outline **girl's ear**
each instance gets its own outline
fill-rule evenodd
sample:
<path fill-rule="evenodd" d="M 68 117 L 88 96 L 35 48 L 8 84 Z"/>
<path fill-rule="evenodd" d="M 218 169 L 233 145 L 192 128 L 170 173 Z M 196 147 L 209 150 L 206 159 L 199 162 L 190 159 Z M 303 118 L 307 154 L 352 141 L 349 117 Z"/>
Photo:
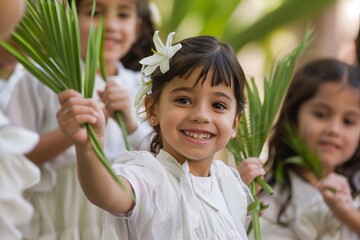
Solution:
<path fill-rule="evenodd" d="M 148 120 L 151 125 L 154 126 L 158 125 L 158 121 L 156 113 L 156 108 L 154 102 L 154 101 L 151 97 L 147 96 L 145 98 L 145 105 L 147 117 Z"/>
<path fill-rule="evenodd" d="M 237 129 L 240 123 L 242 115 L 242 113 L 240 113 L 240 114 L 236 116 L 234 120 L 232 133 L 231 138 L 235 138 L 237 133 Z"/>

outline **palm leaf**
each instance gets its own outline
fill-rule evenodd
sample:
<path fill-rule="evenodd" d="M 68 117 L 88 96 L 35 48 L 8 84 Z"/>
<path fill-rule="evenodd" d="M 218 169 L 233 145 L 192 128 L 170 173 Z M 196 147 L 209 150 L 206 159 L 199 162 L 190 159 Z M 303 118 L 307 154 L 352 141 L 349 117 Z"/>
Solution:
<path fill-rule="evenodd" d="M 280 164 L 276 167 L 275 172 L 275 178 L 278 183 L 283 183 L 284 177 L 284 166 L 289 164 L 302 166 L 312 171 L 318 179 L 322 179 L 322 167 L 321 162 L 317 155 L 307 147 L 303 141 L 298 135 L 294 127 L 287 123 L 286 128 L 286 138 L 285 140 L 289 145 L 298 155 L 292 156 L 286 159 Z"/>
<path fill-rule="evenodd" d="M 245 159 L 251 157 L 259 157 L 273 125 L 276 116 L 281 104 L 282 100 L 285 95 L 290 82 L 294 66 L 297 59 L 309 44 L 312 35 L 312 31 L 308 30 L 299 46 L 288 54 L 278 62 L 271 72 L 270 78 L 264 78 L 263 84 L 264 92 L 263 100 L 261 100 L 260 93 L 253 78 L 246 82 L 246 90 L 248 101 L 248 108 L 243 117 L 237 130 L 237 134 L 236 138 L 232 139 L 228 145 L 228 148 L 233 155 L 238 164 Z M 249 186 L 254 199 L 253 208 L 251 212 L 253 217 L 251 226 L 254 230 L 255 239 L 260 239 L 259 211 L 260 205 L 256 193 L 255 182 L 261 185 L 264 190 L 272 195 L 272 188 L 262 179 L 258 177 Z"/>
<path fill-rule="evenodd" d="M 3 40 L 0 44 L 7 50 L 32 74 L 40 81 L 57 94 L 67 89 L 73 89 L 81 93 L 84 87 L 83 95 L 88 98 L 92 97 L 97 69 L 101 48 L 101 39 L 103 27 L 96 29 L 91 25 L 85 62 L 85 79 L 83 84 L 82 82 L 79 27 L 75 0 L 72 0 L 71 8 L 66 0 L 64 4 L 54 0 L 38 0 L 36 4 L 30 0 L 26 0 L 26 11 L 22 20 L 13 34 L 13 38 L 21 50 L 19 50 Z M 100 144 L 97 139 L 90 124 L 85 124 L 90 142 L 96 154 L 103 165 L 107 170 L 115 181 L 135 200 L 134 196 L 125 186 L 113 171 Z M 93 12 L 96 4 L 94 0 L 93 5 Z"/>

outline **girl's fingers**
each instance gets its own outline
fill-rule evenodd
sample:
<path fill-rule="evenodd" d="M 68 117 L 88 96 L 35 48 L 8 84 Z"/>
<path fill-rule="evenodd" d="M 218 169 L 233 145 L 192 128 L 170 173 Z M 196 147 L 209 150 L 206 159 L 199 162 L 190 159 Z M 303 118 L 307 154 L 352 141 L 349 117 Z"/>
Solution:
<path fill-rule="evenodd" d="M 89 99 L 85 99 L 81 97 L 73 97 L 69 98 L 65 98 L 67 99 L 63 104 L 60 110 L 58 111 L 57 116 L 59 118 L 71 118 L 80 114 L 88 114 L 94 116 L 92 117 L 97 117 L 98 115 L 99 108 L 96 103 Z M 68 97 L 64 95 L 60 96 L 59 97 L 59 98 L 64 97 L 62 96 Z"/>
<path fill-rule="evenodd" d="M 111 81 L 107 83 L 107 84 L 104 92 L 99 95 L 102 101 L 107 105 L 111 104 L 115 102 L 129 102 L 130 97 L 128 91 L 120 86 L 114 81 Z"/>
<path fill-rule="evenodd" d="M 58 94 L 58 99 L 59 101 L 61 106 L 65 104 L 65 102 L 69 100 L 71 98 L 75 98 L 73 97 L 77 98 L 82 97 L 80 93 L 79 93 L 74 90 L 70 89 L 71 90 L 66 90 Z"/>
<path fill-rule="evenodd" d="M 349 193 L 351 192 L 349 184 L 347 180 L 344 176 L 334 173 L 332 173 L 330 174 L 322 180 L 319 183 L 318 187 L 321 192 L 323 192 L 327 190 L 330 190 L 334 192 L 340 192 Z"/>
<path fill-rule="evenodd" d="M 351 194 L 338 192 L 334 192 L 329 190 L 325 190 L 322 194 L 323 194 L 324 201 L 326 202 L 331 209 L 338 208 L 351 208 L 352 206 L 352 202 L 353 200 Z"/>
<path fill-rule="evenodd" d="M 245 184 L 249 185 L 253 180 L 254 182 L 254 179 L 258 177 L 263 177 L 265 174 L 265 170 L 263 168 L 259 168 L 257 169 L 253 169 L 253 170 L 249 172 L 243 173 L 243 175 L 240 174 L 241 177 Z"/>
<path fill-rule="evenodd" d="M 260 159 L 254 158 L 248 158 L 241 163 L 238 168 L 240 174 L 246 175 L 246 174 L 255 170 L 262 169 L 263 171 L 263 167 L 262 162 Z"/>
<path fill-rule="evenodd" d="M 239 165 L 238 170 L 241 177 L 245 184 L 249 185 L 256 177 L 262 177 L 265 175 L 265 171 L 263 167 L 262 162 L 260 159 L 256 158 L 249 158 L 245 160 Z"/>
<path fill-rule="evenodd" d="M 323 196 L 323 197 L 325 201 L 331 209 L 347 207 L 351 207 L 352 203 L 352 199 L 350 187 L 347 180 L 344 176 L 335 173 L 331 173 L 322 180 L 319 182 L 319 186 L 318 187 Z"/>
<path fill-rule="evenodd" d="M 98 114 L 93 108 L 86 106 L 72 106 L 74 107 L 64 108 L 60 110 L 60 118 L 64 119 L 65 120 L 71 120 L 75 123 L 77 124 L 92 123 L 92 124 L 96 122 L 97 120 Z"/>

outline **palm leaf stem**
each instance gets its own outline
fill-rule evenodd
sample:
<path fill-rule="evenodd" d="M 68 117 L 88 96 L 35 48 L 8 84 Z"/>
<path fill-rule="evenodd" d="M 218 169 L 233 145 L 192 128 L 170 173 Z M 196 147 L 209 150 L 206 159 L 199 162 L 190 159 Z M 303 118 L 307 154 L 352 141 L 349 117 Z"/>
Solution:
<path fill-rule="evenodd" d="M 276 64 L 274 69 L 271 73 L 270 78 L 265 77 L 263 82 L 264 94 L 263 102 L 261 99 L 260 94 L 254 79 L 247 81 L 245 85 L 248 101 L 248 111 L 245 111 L 237 131 L 236 139 L 232 139 L 228 145 L 228 149 L 232 152 L 237 163 L 239 163 L 245 159 L 251 157 L 259 157 L 270 132 L 276 116 L 291 80 L 292 74 L 296 60 L 309 44 L 312 34 L 312 30 L 307 30 L 303 39 L 299 46 L 289 53 Z M 252 210 L 252 222 L 251 227 L 253 228 L 254 236 L 256 240 L 260 239 L 259 213 L 260 207 L 257 196 L 255 183 L 259 183 L 265 191 L 272 193 L 272 188 L 262 179 L 258 177 L 249 186 L 256 206 Z"/>
<path fill-rule="evenodd" d="M 119 126 L 122 131 L 122 136 L 124 140 L 125 146 L 128 151 L 130 151 L 132 150 L 132 146 L 129 140 L 127 130 L 125 124 L 125 123 L 121 114 L 119 111 L 115 111 L 114 116 L 115 114 L 115 118 Z M 104 61 L 103 49 L 104 43 L 103 45 L 104 39 L 104 31 L 100 31 L 100 40 L 99 40 L 101 51 L 100 49 L 99 61 L 100 71 L 103 79 L 106 83 L 108 81 L 105 64 Z M 103 21 L 101 17 L 99 24 L 99 28 L 103 28 Z"/>

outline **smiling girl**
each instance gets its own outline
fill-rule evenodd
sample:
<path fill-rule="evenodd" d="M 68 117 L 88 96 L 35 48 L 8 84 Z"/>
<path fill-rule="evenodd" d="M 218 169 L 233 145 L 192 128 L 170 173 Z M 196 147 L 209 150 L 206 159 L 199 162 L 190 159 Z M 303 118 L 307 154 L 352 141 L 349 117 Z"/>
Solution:
<path fill-rule="evenodd" d="M 360 212 L 359 208 L 360 180 L 360 145 L 360 69 L 356 66 L 348 65 L 335 59 L 320 59 L 309 63 L 303 67 L 295 74 L 283 104 L 279 117 L 269 144 L 269 159 L 266 164 L 271 167 L 269 183 L 275 186 L 275 192 L 273 196 L 263 196 L 263 201 L 270 206 L 264 212 L 260 220 L 262 239 L 332 239 L 336 240 L 353 239 L 359 239 L 360 233 Z M 294 124 L 298 134 L 311 151 L 317 155 L 321 162 L 323 178 L 318 180 L 312 171 L 304 167 L 292 164 L 283 165 L 287 158 L 297 155 L 286 140 L 286 127 L 288 123 Z M 246 183 L 250 182 L 255 176 L 264 175 L 255 169 L 260 168 L 256 160 L 246 160 L 240 165 L 241 174 L 248 172 Z M 283 166 L 282 171 L 284 182 L 278 182 L 274 175 L 279 166 Z"/>
<path fill-rule="evenodd" d="M 189 239 L 248 239 L 244 228 L 247 213 L 248 197 L 248 189 L 242 182 L 236 170 L 229 167 L 219 160 L 213 160 L 215 153 L 222 149 L 235 134 L 244 106 L 244 73 L 232 49 L 227 45 L 212 37 L 203 36 L 185 39 L 175 46 L 176 51 L 168 45 L 164 52 L 171 55 L 159 53 L 154 59 L 163 58 L 159 68 L 150 65 L 151 91 L 145 96 L 145 107 L 148 120 L 153 127 L 155 134 L 151 146 L 151 152 L 125 152 L 118 157 L 113 166 L 115 172 L 135 197 L 135 203 L 128 193 L 115 182 L 98 160 L 88 141 L 86 133 L 81 125 L 87 122 L 91 123 L 99 139 L 103 139 L 105 119 L 101 110 L 93 101 L 84 99 L 77 93 L 71 90 L 58 94 L 62 107 L 58 114 L 58 122 L 65 135 L 75 144 L 78 158 L 79 179 L 86 195 L 93 203 L 115 216 L 108 215 L 103 239 L 130 239 L 134 240 L 171 239 L 178 240 Z M 72 115 L 65 114 L 65 109 L 71 109 Z M 171 43 L 170 36 L 167 43 Z"/>

